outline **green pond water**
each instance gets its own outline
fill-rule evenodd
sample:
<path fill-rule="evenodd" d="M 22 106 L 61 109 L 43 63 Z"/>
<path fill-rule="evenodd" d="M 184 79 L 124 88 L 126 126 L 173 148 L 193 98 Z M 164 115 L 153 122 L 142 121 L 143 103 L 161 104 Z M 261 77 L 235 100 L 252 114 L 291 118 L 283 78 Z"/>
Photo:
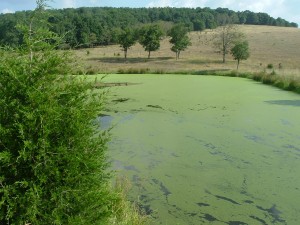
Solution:
<path fill-rule="evenodd" d="M 130 200 L 136 201 L 143 210 L 153 218 L 153 224 L 176 225 L 221 224 L 238 225 L 242 224 L 256 225 L 277 224 L 300 225 L 300 96 L 246 79 L 208 76 L 166 75 L 109 75 L 104 80 L 108 82 L 126 82 L 134 84 L 110 88 L 109 103 L 106 115 L 101 120 L 103 127 L 114 126 L 111 131 L 112 137 L 109 149 L 114 168 L 119 175 L 126 175 L 133 185 L 129 194 Z"/>

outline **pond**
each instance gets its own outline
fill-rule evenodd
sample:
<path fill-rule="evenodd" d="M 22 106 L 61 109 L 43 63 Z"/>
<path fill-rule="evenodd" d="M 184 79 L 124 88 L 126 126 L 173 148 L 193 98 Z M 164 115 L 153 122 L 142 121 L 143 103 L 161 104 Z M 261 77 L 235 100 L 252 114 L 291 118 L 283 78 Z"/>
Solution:
<path fill-rule="evenodd" d="M 110 88 L 110 101 L 106 112 L 108 116 L 102 118 L 103 126 L 113 126 L 111 131 L 112 137 L 109 149 L 114 168 L 118 174 L 126 175 L 131 182 L 130 200 L 135 201 L 148 214 L 153 218 L 153 224 L 175 225 L 222 224 L 236 225 L 243 224 L 277 224 L 300 225 L 300 219 L 300 108 L 300 96 L 255 82 L 248 79 L 208 76 L 170 75 L 109 75 L 104 79 L 109 82 L 126 82 L 126 85 Z"/>

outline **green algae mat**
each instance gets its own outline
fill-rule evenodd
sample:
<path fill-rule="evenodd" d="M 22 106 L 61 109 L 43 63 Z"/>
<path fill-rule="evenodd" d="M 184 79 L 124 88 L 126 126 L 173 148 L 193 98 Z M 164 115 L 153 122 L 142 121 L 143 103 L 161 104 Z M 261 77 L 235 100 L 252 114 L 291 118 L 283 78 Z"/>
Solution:
<path fill-rule="evenodd" d="M 121 86 L 110 87 L 108 106 L 101 121 L 104 128 L 111 127 L 112 140 L 109 146 L 113 167 L 119 175 L 126 175 L 131 182 L 130 200 L 135 201 L 153 220 L 153 224 L 176 225 L 221 224 L 238 225 L 242 224 L 257 225 L 276 224 L 299 225 L 300 221 L 300 96 L 242 78 L 176 75 L 110 75 L 105 78 L 105 82 L 116 83 Z"/>

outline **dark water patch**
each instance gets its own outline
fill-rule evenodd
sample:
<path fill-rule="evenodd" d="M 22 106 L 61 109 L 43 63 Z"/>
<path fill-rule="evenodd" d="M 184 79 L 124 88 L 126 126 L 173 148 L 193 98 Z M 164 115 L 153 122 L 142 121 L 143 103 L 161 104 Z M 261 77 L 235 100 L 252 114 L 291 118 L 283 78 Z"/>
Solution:
<path fill-rule="evenodd" d="M 169 214 L 174 216 L 175 218 L 179 218 L 179 217 L 176 211 L 174 211 L 168 210 L 168 212 Z"/>
<path fill-rule="evenodd" d="M 150 170 L 152 170 L 158 166 L 161 162 L 157 160 L 153 160 L 149 163 L 148 168 Z"/>
<path fill-rule="evenodd" d="M 250 162 L 245 160 L 241 160 L 242 162 L 242 163 L 250 165 L 252 163 Z"/>
<path fill-rule="evenodd" d="M 131 120 L 134 119 L 135 115 L 133 114 L 127 114 L 124 116 L 122 116 L 121 121 L 120 119 L 119 124 L 121 124 Z"/>
<path fill-rule="evenodd" d="M 112 122 L 114 118 L 112 116 L 104 114 L 100 114 L 98 118 L 98 120 L 100 124 L 101 130 L 105 130 L 109 129 L 112 125 Z"/>
<path fill-rule="evenodd" d="M 230 202 L 237 205 L 241 205 L 239 203 L 229 198 L 223 196 L 215 195 L 214 195 L 216 198 Z"/>
<path fill-rule="evenodd" d="M 289 149 L 295 150 L 299 152 L 300 152 L 300 148 L 297 147 L 293 145 L 284 145 L 286 146 L 282 146 Z"/>
<path fill-rule="evenodd" d="M 130 99 L 128 98 L 120 98 L 112 100 L 112 102 L 121 103 L 126 102 Z"/>
<path fill-rule="evenodd" d="M 268 225 L 268 223 L 262 219 L 252 215 L 249 216 L 249 217 L 259 222 L 264 225 Z"/>
<path fill-rule="evenodd" d="M 247 180 L 245 176 L 244 177 L 242 184 L 242 189 L 241 194 L 247 194 Z"/>
<path fill-rule="evenodd" d="M 135 166 L 131 165 L 127 166 L 124 166 L 124 169 L 131 171 L 134 171 L 139 173 L 140 172 Z"/>
<path fill-rule="evenodd" d="M 152 180 L 155 184 L 159 184 L 159 181 L 157 179 L 153 178 Z"/>
<path fill-rule="evenodd" d="M 153 178 L 152 180 L 155 184 L 159 185 L 160 189 L 163 193 L 163 195 L 165 195 L 166 200 L 168 203 L 168 197 L 171 193 L 163 183 L 158 180 Z"/>
<path fill-rule="evenodd" d="M 259 209 L 263 211 L 268 213 L 270 217 L 274 218 L 273 219 L 272 223 L 274 223 L 278 222 L 284 224 L 286 224 L 286 221 L 283 219 L 282 219 L 280 215 L 281 215 L 281 211 L 278 210 L 275 204 L 271 207 L 272 208 L 266 209 L 260 206 L 255 206 Z"/>
<path fill-rule="evenodd" d="M 164 194 L 166 198 L 166 199 L 168 203 L 168 197 L 171 193 L 166 187 L 166 185 L 165 187 L 161 181 L 160 186 L 161 191 L 164 193 Z"/>
<path fill-rule="evenodd" d="M 153 211 L 150 205 L 149 204 L 145 204 L 137 203 L 137 205 L 140 211 L 145 214 L 147 215 L 151 215 L 153 218 Z"/>
<path fill-rule="evenodd" d="M 146 191 L 146 189 L 143 184 L 142 179 L 137 175 L 133 175 L 132 177 L 132 181 L 134 185 L 135 186 L 141 190 Z"/>
<path fill-rule="evenodd" d="M 289 121 L 285 119 L 281 119 L 281 123 L 286 126 L 292 126 L 292 125 Z"/>
<path fill-rule="evenodd" d="M 251 204 L 255 203 L 254 202 L 250 200 L 245 200 L 244 203 Z"/>
<path fill-rule="evenodd" d="M 200 207 L 205 207 L 210 206 L 210 205 L 206 203 L 200 203 L 202 202 L 198 203 L 195 203 Z"/>
<path fill-rule="evenodd" d="M 264 140 L 260 137 L 253 135 L 245 135 L 244 137 L 249 140 L 253 141 L 257 143 L 262 143 L 263 141 Z"/>
<path fill-rule="evenodd" d="M 168 109 L 168 111 L 173 113 L 178 114 L 178 111 L 172 109 Z"/>
<path fill-rule="evenodd" d="M 139 197 L 139 201 L 140 200 L 144 202 L 149 200 L 148 199 L 147 195 L 140 195 Z"/>
<path fill-rule="evenodd" d="M 192 139 L 194 141 L 201 143 L 206 143 L 202 140 L 188 135 L 186 135 L 186 138 Z"/>
<path fill-rule="evenodd" d="M 217 155 L 221 153 L 217 151 L 216 151 L 210 151 L 209 153 L 212 155 Z"/>
<path fill-rule="evenodd" d="M 204 219 L 205 219 L 205 220 L 210 222 L 219 221 L 218 219 L 213 216 L 209 214 L 204 214 L 204 215 L 200 217 Z"/>
<path fill-rule="evenodd" d="M 205 189 L 205 193 L 209 194 L 221 200 L 224 200 L 237 205 L 239 205 L 241 204 L 227 197 L 222 196 L 218 195 L 216 195 L 212 194 L 209 190 Z"/>
<path fill-rule="evenodd" d="M 281 105 L 285 106 L 289 106 L 300 107 L 300 100 L 274 100 L 272 101 L 265 101 L 266 103 L 271 104 Z"/>
<path fill-rule="evenodd" d="M 212 195 L 213 195 L 209 190 L 205 189 L 205 193 Z"/>
<path fill-rule="evenodd" d="M 209 107 L 204 107 L 206 108 L 193 109 L 195 108 L 189 108 L 189 110 L 194 111 L 201 111 L 209 109 Z"/>
<path fill-rule="evenodd" d="M 226 223 L 229 225 L 249 225 L 247 223 L 240 221 L 230 221 Z"/>
<path fill-rule="evenodd" d="M 178 158 L 179 156 L 176 154 L 174 153 L 170 154 L 174 157 Z"/>
<path fill-rule="evenodd" d="M 148 111 L 146 110 L 141 108 L 139 109 L 133 109 L 129 111 L 132 113 L 144 112 Z"/>
<path fill-rule="evenodd" d="M 213 150 L 217 148 L 217 147 L 210 143 L 208 143 L 204 145 L 206 147 Z"/>
<path fill-rule="evenodd" d="M 195 108 L 189 108 L 189 110 L 194 111 L 201 111 L 209 109 L 215 109 L 218 107 L 216 106 L 205 106 L 207 107 Z M 197 105 L 202 105 L 200 104 L 199 104 Z"/>
<path fill-rule="evenodd" d="M 174 207 L 176 210 L 181 211 L 182 209 L 177 206 L 178 205 L 173 204 L 172 207 Z"/>
<path fill-rule="evenodd" d="M 153 108 L 160 109 L 164 110 L 161 106 L 157 105 L 147 105 L 147 107 Z"/>

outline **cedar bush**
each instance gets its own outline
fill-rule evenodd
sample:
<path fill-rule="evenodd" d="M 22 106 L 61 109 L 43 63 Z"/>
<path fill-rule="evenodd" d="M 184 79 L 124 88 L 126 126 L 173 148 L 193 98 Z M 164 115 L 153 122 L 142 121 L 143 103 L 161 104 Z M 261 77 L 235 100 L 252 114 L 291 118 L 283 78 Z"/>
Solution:
<path fill-rule="evenodd" d="M 90 84 L 83 79 L 67 75 L 70 70 L 70 56 L 65 52 L 55 50 L 59 44 L 59 38 L 49 31 L 46 24 L 40 23 L 46 0 L 37 0 L 38 7 L 33 13 L 28 25 L 19 27 L 23 32 L 24 45 L 16 49 L 1 49 L 0 68 L 0 224 L 18 225 L 27 224 L 37 225 L 54 224 L 104 224 L 111 215 L 112 202 L 116 197 L 110 190 L 108 183 L 110 176 L 107 169 L 106 147 L 107 135 L 101 132 L 95 120 L 103 105 L 103 96 L 99 93 L 94 93 Z"/>

